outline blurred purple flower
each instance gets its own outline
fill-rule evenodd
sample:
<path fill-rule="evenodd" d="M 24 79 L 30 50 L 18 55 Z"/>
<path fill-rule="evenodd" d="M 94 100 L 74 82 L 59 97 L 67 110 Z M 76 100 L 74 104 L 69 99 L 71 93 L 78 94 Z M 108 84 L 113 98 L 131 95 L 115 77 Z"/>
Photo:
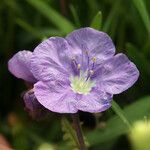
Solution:
<path fill-rule="evenodd" d="M 29 90 L 23 94 L 23 98 L 25 105 L 25 109 L 33 119 L 38 120 L 42 119 L 45 115 L 46 117 L 47 111 L 37 100 L 34 94 L 34 92 L 32 88 L 31 90 Z"/>
<path fill-rule="evenodd" d="M 111 106 L 111 101 L 114 94 L 118 94 L 126 90 L 134 84 L 137 80 L 139 76 L 139 72 L 135 65 L 123 54 L 119 54 L 115 55 L 115 47 L 110 37 L 106 33 L 95 30 L 91 28 L 83 28 L 70 33 L 66 38 L 56 37 L 52 37 L 44 41 L 36 47 L 33 53 L 28 51 L 20 51 L 10 59 L 8 65 L 9 71 L 17 77 L 25 80 L 34 84 L 33 90 L 36 98 L 40 104 L 41 104 L 46 108 L 52 111 L 60 113 L 76 113 L 78 110 L 90 112 L 99 112 L 103 111 L 107 109 Z"/>
<path fill-rule="evenodd" d="M 37 82 L 37 81 L 30 71 L 29 70 L 30 59 L 32 55 L 32 52 L 23 50 L 25 51 L 21 51 L 14 55 L 12 59 L 10 59 L 8 63 L 9 71 L 14 75 L 19 78 L 23 79 L 29 83 L 28 86 L 31 88 L 33 84 Z M 35 116 L 39 116 L 39 115 L 41 111 L 44 107 L 38 102 L 34 94 L 34 93 L 33 89 L 31 89 L 23 93 L 23 95 L 22 95 L 25 105 L 25 107 L 26 109 L 33 118 L 37 118 Z M 33 113 L 34 115 L 33 117 Z"/>
<path fill-rule="evenodd" d="M 37 109 L 41 109 L 42 107 L 42 106 L 37 100 L 34 94 L 34 92 L 32 88 L 31 90 L 30 90 L 24 93 L 26 94 L 23 95 L 23 99 L 25 103 L 26 108 L 31 111 L 33 111 Z"/>

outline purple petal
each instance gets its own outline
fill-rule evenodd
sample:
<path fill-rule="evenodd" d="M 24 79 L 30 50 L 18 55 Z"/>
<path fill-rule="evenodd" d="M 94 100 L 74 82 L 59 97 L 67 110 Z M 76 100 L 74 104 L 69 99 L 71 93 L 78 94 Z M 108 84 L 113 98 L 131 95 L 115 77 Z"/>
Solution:
<path fill-rule="evenodd" d="M 41 81 L 40 81 L 34 85 L 34 89 L 35 95 L 37 99 L 43 106 L 51 111 L 61 113 L 76 113 L 77 111 L 76 106 L 75 108 L 76 102 L 76 95 L 71 91 L 69 85 L 68 87 L 64 87 L 61 85 L 56 83 L 55 85 L 49 85 Z"/>
<path fill-rule="evenodd" d="M 108 60 L 95 72 L 96 76 L 97 79 L 99 83 L 98 83 L 101 88 L 102 89 L 107 92 L 113 94 L 118 94 L 126 90 L 132 86 L 137 80 L 139 76 L 139 72 L 135 65 L 130 61 L 129 60 L 125 55 L 120 53 L 120 54 L 115 55 L 114 57 Z"/>
<path fill-rule="evenodd" d="M 29 65 L 32 54 L 32 52 L 24 50 L 22 51 L 20 51 L 13 56 L 9 61 L 8 64 L 8 68 L 11 73 L 18 78 L 20 78 L 24 80 L 29 82 L 34 83 L 36 82 L 36 80 L 32 73 L 30 72 Z"/>
<path fill-rule="evenodd" d="M 57 37 L 55 38 L 50 38 L 44 41 L 36 47 L 33 53 L 32 59 L 31 62 L 31 70 L 35 77 L 40 80 L 44 81 L 53 80 L 65 80 L 69 75 L 67 68 L 63 67 L 65 66 L 63 65 L 68 63 L 69 51 L 71 50 L 68 48 L 69 46 L 66 41 L 66 40 L 62 38 Z"/>
<path fill-rule="evenodd" d="M 81 110 L 82 111 L 94 113 L 100 112 L 104 111 L 110 107 L 111 105 L 110 101 L 112 100 L 112 95 L 101 91 L 96 89 L 93 89 L 90 93 L 86 95 L 82 95 L 82 98 L 78 101 L 77 105 L 77 109 Z"/>
<path fill-rule="evenodd" d="M 72 47 L 78 54 L 81 53 L 82 55 L 81 60 L 82 58 L 85 66 L 85 61 L 82 57 L 86 57 L 87 60 L 87 54 L 90 60 L 94 57 L 96 57 L 98 63 L 102 63 L 101 62 L 110 58 L 115 54 L 115 47 L 111 39 L 106 33 L 98 31 L 94 29 L 87 27 L 88 28 L 83 28 L 76 30 L 68 35 L 66 38 L 68 42 Z M 81 51 L 83 52 L 80 52 Z"/>

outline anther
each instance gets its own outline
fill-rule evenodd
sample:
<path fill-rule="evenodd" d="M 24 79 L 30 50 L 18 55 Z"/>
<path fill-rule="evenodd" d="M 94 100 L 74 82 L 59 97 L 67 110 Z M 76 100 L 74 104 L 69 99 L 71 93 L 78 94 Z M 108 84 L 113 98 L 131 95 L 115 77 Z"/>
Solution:
<path fill-rule="evenodd" d="M 93 57 L 92 60 L 94 62 L 96 62 L 96 57 Z"/>
<path fill-rule="evenodd" d="M 80 69 L 81 67 L 80 63 L 79 65 L 78 63 L 77 68 Z"/>

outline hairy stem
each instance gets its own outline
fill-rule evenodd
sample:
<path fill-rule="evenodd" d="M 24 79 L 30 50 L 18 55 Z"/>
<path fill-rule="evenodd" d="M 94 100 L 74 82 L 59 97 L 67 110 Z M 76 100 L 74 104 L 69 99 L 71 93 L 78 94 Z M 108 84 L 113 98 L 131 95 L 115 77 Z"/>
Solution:
<path fill-rule="evenodd" d="M 83 137 L 81 128 L 79 118 L 78 113 L 74 114 L 72 114 L 73 125 L 74 129 L 75 129 L 79 144 L 79 150 L 87 150 L 85 145 Z"/>

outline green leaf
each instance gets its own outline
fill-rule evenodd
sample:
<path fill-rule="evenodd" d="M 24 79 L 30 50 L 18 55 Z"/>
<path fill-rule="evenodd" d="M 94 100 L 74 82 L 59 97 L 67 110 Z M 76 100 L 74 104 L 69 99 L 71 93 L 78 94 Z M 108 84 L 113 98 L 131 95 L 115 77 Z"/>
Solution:
<path fill-rule="evenodd" d="M 64 17 L 57 12 L 57 11 L 52 8 L 45 2 L 41 0 L 27 0 L 28 3 L 34 7 L 41 13 L 52 23 L 57 27 L 63 32 L 66 34 L 74 30 L 75 28 L 73 24 Z"/>
<path fill-rule="evenodd" d="M 118 13 L 120 10 L 120 6 L 121 0 L 118 0 L 114 3 L 113 4 L 112 9 L 111 9 L 109 14 L 105 22 L 104 21 L 103 30 L 104 32 L 108 32 L 111 27 L 112 23 L 116 18 L 117 20 L 118 14 Z"/>
<path fill-rule="evenodd" d="M 5 1 L 6 5 L 16 12 L 17 14 L 22 15 L 23 14 L 23 10 L 21 9 L 21 5 L 15 0 L 11 0 L 9 1 Z"/>
<path fill-rule="evenodd" d="M 34 28 L 29 24 L 23 20 L 18 18 L 17 20 L 16 18 L 16 23 L 25 30 L 27 31 L 34 36 L 41 39 L 45 36 L 42 37 L 39 33 L 39 32 L 36 31 L 35 28 Z"/>
<path fill-rule="evenodd" d="M 73 17 L 77 27 L 81 27 L 80 21 L 76 10 L 74 6 L 72 5 L 70 5 L 70 9 L 72 13 Z"/>
<path fill-rule="evenodd" d="M 50 28 L 52 29 L 46 28 L 38 28 L 38 29 L 33 27 L 33 26 L 29 24 L 23 20 L 18 18 L 17 20 L 16 18 L 16 23 L 21 27 L 28 32 L 33 36 L 36 38 L 41 40 L 42 39 L 45 37 L 60 35 L 60 36 L 64 34 L 59 31 L 55 29 Z"/>
<path fill-rule="evenodd" d="M 150 34 L 150 20 L 148 12 L 145 5 L 144 0 L 132 0 L 135 6 L 139 12 L 139 13 L 141 16 L 144 23 L 149 34 Z"/>
<path fill-rule="evenodd" d="M 100 30 L 102 26 L 102 14 L 100 10 L 93 19 L 90 26 L 91 27 L 95 29 Z"/>
<path fill-rule="evenodd" d="M 63 139 L 66 141 L 67 141 L 68 146 L 72 148 L 78 148 L 79 146 L 78 138 L 77 138 L 75 130 L 73 129 L 68 120 L 64 117 L 63 117 L 61 122 L 62 126 L 62 130 L 64 133 Z"/>
<path fill-rule="evenodd" d="M 123 134 L 127 133 L 129 131 L 126 125 L 122 123 L 122 121 L 119 116 L 115 115 L 106 122 L 106 128 L 92 131 L 93 132 L 87 133 L 87 135 L 86 136 L 91 145 L 94 145 L 109 141 L 110 140 L 114 139 Z M 142 98 L 132 104 L 128 106 L 123 110 L 125 115 L 126 115 L 127 119 L 132 123 L 138 120 L 140 120 L 144 118 L 144 116 L 150 117 L 150 96 L 148 96 L 143 98 Z"/>

